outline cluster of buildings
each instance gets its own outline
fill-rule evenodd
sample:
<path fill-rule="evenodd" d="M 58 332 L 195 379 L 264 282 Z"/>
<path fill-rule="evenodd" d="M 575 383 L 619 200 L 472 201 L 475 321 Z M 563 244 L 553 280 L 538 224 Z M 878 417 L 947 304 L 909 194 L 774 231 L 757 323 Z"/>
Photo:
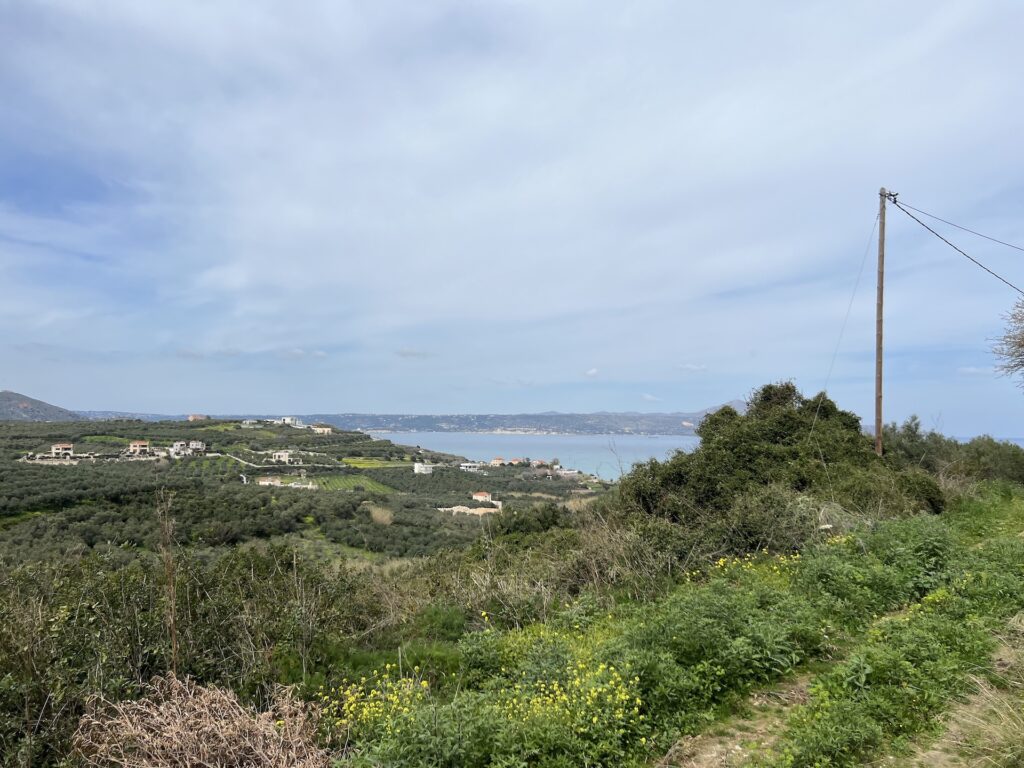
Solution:
<path fill-rule="evenodd" d="M 558 467 L 557 463 L 538 459 L 531 460 L 523 458 L 517 458 L 505 459 L 501 457 L 495 457 L 488 464 L 493 467 L 512 466 L 524 466 L 528 465 L 533 468 Z"/>
<path fill-rule="evenodd" d="M 154 447 L 149 440 L 136 439 L 129 441 L 116 458 L 127 459 L 157 458 L 161 457 L 180 458 L 205 454 L 207 450 L 206 442 L 197 440 L 185 441 L 176 441 L 169 447 Z M 55 463 L 76 463 L 80 459 L 115 458 L 109 455 L 102 456 L 92 452 L 76 454 L 74 442 L 58 442 L 51 445 L 49 454 L 29 454 L 26 458 L 33 461 L 43 461 Z"/>
<path fill-rule="evenodd" d="M 254 429 L 263 424 L 275 426 L 289 426 L 298 429 L 310 429 L 314 434 L 325 435 L 329 435 L 333 433 L 333 428 L 326 425 L 306 425 L 299 417 L 285 416 L 274 419 L 246 419 L 241 422 L 241 428 L 246 429 Z"/>

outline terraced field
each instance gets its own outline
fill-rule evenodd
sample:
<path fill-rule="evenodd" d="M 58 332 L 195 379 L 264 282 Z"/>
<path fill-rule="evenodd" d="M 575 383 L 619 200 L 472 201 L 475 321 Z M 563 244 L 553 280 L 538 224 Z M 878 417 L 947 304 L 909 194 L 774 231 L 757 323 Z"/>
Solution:
<path fill-rule="evenodd" d="M 352 491 L 361 490 L 384 494 L 396 493 L 395 489 L 364 475 L 332 475 L 313 478 L 325 490 L 333 490 Z"/>
<path fill-rule="evenodd" d="M 347 457 L 342 459 L 343 463 L 354 468 L 361 469 L 369 469 L 405 467 L 410 467 L 411 461 L 399 461 L 387 460 L 369 457 Z"/>

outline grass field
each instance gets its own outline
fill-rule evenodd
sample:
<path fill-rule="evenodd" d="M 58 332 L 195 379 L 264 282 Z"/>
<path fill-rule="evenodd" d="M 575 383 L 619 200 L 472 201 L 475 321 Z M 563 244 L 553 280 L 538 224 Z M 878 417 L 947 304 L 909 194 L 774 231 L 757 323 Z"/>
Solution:
<path fill-rule="evenodd" d="M 325 490 L 346 490 L 350 491 L 360 487 L 366 491 L 385 494 L 396 493 L 395 489 L 389 487 L 371 478 L 360 475 L 331 475 L 315 478 L 316 482 Z"/>
<path fill-rule="evenodd" d="M 86 435 L 80 438 L 79 442 L 86 443 L 93 443 L 113 445 L 128 445 L 130 439 L 121 437 L 109 435 Z"/>
<path fill-rule="evenodd" d="M 394 468 L 409 467 L 410 461 L 396 461 L 365 457 L 347 457 L 342 459 L 343 463 L 349 466 L 360 469 Z"/>

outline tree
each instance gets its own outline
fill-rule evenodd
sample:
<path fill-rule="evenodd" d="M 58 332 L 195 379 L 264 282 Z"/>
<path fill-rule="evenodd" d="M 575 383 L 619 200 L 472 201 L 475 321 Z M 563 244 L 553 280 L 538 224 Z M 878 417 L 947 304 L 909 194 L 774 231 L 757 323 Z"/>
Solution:
<path fill-rule="evenodd" d="M 1003 360 L 996 368 L 1003 373 L 1009 375 L 1024 373 L 1024 299 L 1019 299 L 1006 317 L 1007 325 L 1005 332 L 997 341 L 993 349 L 994 353 Z M 1024 380 L 1020 383 L 1024 387 Z"/>

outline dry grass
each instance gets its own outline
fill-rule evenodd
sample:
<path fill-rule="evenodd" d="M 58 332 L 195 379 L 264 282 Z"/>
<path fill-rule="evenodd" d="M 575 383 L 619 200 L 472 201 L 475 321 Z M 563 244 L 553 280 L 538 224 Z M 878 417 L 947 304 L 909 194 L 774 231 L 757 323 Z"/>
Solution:
<path fill-rule="evenodd" d="M 977 692 L 974 698 L 977 704 L 962 716 L 960 725 L 965 735 L 959 739 L 961 751 L 970 757 L 972 765 L 1006 768 L 1024 766 L 1024 613 L 1020 613 L 1010 623 L 1007 635 L 996 661 L 997 685 L 982 679 L 975 680 Z"/>
<path fill-rule="evenodd" d="M 260 714 L 241 704 L 232 692 L 198 685 L 170 677 L 153 679 L 146 696 L 136 701 L 113 702 L 97 699 L 91 703 L 90 711 L 82 717 L 75 741 L 77 755 L 85 765 L 95 768 L 325 768 L 330 764 L 327 753 L 316 745 L 315 736 L 317 721 L 315 713 L 296 701 L 284 690 L 280 691 L 271 710 Z"/>
<path fill-rule="evenodd" d="M 393 512 L 389 509 L 385 507 L 377 505 L 369 505 L 371 520 L 378 525 L 388 526 L 392 524 L 393 520 Z"/>
<path fill-rule="evenodd" d="M 1020 613 L 1010 622 L 994 659 L 993 674 L 988 678 L 976 677 L 972 679 L 974 691 L 970 697 L 956 706 L 946 719 L 945 734 L 905 763 L 916 768 L 1021 768 L 1024 764 L 1024 613 Z"/>

